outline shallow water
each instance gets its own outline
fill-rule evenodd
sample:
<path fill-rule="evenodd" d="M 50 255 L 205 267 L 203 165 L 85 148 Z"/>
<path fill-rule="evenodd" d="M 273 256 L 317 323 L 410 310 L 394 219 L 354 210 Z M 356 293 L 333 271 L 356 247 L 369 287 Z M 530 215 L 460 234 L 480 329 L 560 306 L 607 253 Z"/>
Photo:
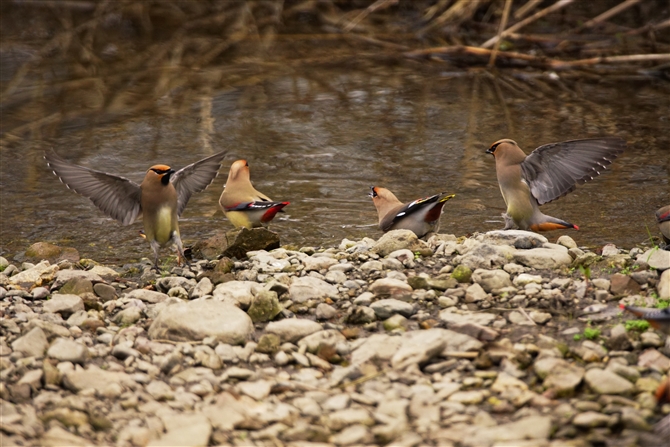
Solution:
<path fill-rule="evenodd" d="M 442 191 L 457 194 L 445 207 L 440 232 L 462 235 L 501 228 L 504 203 L 497 186 L 493 158 L 484 152 L 492 142 L 504 137 L 515 139 L 527 152 L 542 144 L 562 140 L 615 134 L 628 140 L 628 148 L 607 173 L 557 201 L 542 207 L 544 212 L 579 225 L 581 230 L 546 234 L 552 240 L 569 233 L 580 245 L 600 246 L 608 242 L 628 248 L 658 234 L 653 217 L 654 210 L 670 202 L 670 128 L 667 84 L 635 83 L 607 84 L 579 83 L 563 89 L 558 84 L 549 90 L 532 87 L 532 72 L 506 72 L 501 80 L 481 70 L 460 71 L 434 64 L 401 61 L 393 64 L 349 63 L 341 67 L 327 63 L 278 65 L 242 85 L 212 89 L 172 103 L 170 93 L 155 100 L 155 107 L 137 112 L 117 106 L 116 113 L 79 114 L 52 126 L 14 136 L 11 131 L 20 124 L 48 116 L 44 109 L 27 118 L 4 104 L 2 130 L 4 138 L 1 154 L 1 252 L 10 258 L 38 240 L 76 247 L 82 256 L 119 264 L 150 255 L 150 247 L 139 238 L 140 220 L 127 228 L 100 213 L 88 200 L 68 190 L 48 169 L 42 157 L 44 147 L 52 147 L 70 162 L 125 176 L 139 183 L 148 167 L 159 162 L 178 168 L 224 148 L 230 150 L 218 178 L 205 192 L 193 195 L 179 225 L 186 246 L 230 226 L 217 205 L 230 163 L 239 157 L 248 160 L 255 187 L 275 199 L 292 202 L 270 227 L 281 234 L 282 244 L 320 246 L 336 244 L 343 238 L 379 237 L 376 212 L 367 194 L 371 185 L 389 187 L 403 202 Z M 316 41 L 302 48 L 306 56 L 327 58 Z M 43 85 L 35 82 L 33 95 L 44 95 L 44 102 L 66 100 L 49 98 Z M 344 48 L 339 54 L 350 52 L 356 62 L 356 51 Z M 10 73 L 1 76 L 6 85 Z"/>

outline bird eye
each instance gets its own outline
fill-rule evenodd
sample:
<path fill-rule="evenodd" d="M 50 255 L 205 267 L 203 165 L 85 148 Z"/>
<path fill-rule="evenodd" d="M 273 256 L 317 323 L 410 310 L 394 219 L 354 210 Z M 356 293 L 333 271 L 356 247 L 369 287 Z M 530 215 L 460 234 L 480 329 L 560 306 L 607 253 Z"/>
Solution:
<path fill-rule="evenodd" d="M 500 143 L 496 143 L 494 144 L 490 147 L 490 151 L 491 153 L 495 152 L 497 148 Z"/>

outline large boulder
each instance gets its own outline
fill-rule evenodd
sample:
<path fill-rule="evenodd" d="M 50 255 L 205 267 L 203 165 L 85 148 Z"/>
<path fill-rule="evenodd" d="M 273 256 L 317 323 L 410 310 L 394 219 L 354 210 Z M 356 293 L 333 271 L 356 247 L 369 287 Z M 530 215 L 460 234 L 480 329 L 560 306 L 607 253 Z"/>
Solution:
<path fill-rule="evenodd" d="M 80 257 L 78 252 L 75 248 L 69 247 L 62 247 L 46 242 L 38 242 L 31 245 L 25 252 L 25 260 L 29 262 L 39 262 L 43 260 L 48 260 L 51 264 L 55 264 L 61 261 L 66 260 L 75 263 L 79 261 Z"/>

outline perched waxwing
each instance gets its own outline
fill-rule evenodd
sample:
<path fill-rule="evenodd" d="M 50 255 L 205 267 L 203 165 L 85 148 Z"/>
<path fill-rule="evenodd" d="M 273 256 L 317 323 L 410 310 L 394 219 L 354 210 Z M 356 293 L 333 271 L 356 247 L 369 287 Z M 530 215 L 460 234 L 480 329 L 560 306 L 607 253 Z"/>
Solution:
<path fill-rule="evenodd" d="M 372 199 L 378 213 L 379 227 L 384 232 L 397 229 L 405 229 L 413 231 L 420 238 L 431 232 L 437 232 L 439 228 L 439 220 L 445 203 L 456 195 L 446 195 L 442 193 L 412 201 L 406 204 L 401 203 L 392 192 L 385 188 L 372 185 L 369 195 Z"/>
<path fill-rule="evenodd" d="M 286 206 L 291 202 L 274 202 L 268 197 L 255 189 L 251 183 L 249 166 L 246 160 L 237 160 L 231 166 L 226 184 L 219 200 L 220 205 L 226 217 L 237 228 L 251 228 L 260 227 L 269 222 Z"/>
<path fill-rule="evenodd" d="M 59 157 L 54 151 L 49 151 L 44 154 L 48 165 L 67 187 L 88 198 L 104 213 L 125 225 L 133 223 L 141 212 L 144 229 L 143 235 L 149 242 L 153 250 L 155 268 L 159 269 L 158 264 L 159 248 L 175 244 L 181 258 L 185 261 L 178 225 L 178 219 L 192 194 L 204 190 L 217 175 L 226 151 L 220 152 L 175 171 L 166 165 L 158 164 L 148 169 L 144 179 L 140 185 L 122 177 L 72 164 Z"/>
<path fill-rule="evenodd" d="M 661 232 L 666 245 L 665 249 L 670 251 L 670 205 L 668 205 L 659 209 L 656 213 L 656 218 Z"/>
<path fill-rule="evenodd" d="M 638 317 L 646 320 L 654 328 L 670 336 L 670 308 L 659 309 L 634 307 L 621 304 L 620 307 Z"/>
<path fill-rule="evenodd" d="M 514 225 L 523 230 L 544 231 L 570 228 L 579 229 L 576 225 L 544 214 L 539 210 L 539 206 L 559 198 L 574 190 L 577 184 L 581 184 L 591 180 L 602 172 L 620 154 L 624 151 L 626 144 L 624 140 L 614 137 L 576 140 L 549 144 L 539 147 L 527 156 L 513 140 L 505 139 L 496 142 L 486 151 L 495 157 L 497 178 L 507 209 L 505 216 L 506 225 L 504 229 L 509 229 Z"/>

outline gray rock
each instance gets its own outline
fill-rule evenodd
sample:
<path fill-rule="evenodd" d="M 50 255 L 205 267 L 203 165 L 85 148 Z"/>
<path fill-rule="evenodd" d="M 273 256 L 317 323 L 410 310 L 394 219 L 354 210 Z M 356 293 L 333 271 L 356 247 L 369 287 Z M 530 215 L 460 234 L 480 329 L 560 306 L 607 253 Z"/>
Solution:
<path fill-rule="evenodd" d="M 370 304 L 378 319 L 384 320 L 395 314 L 399 314 L 408 318 L 415 313 L 414 307 L 409 303 L 392 298 L 390 299 L 383 299 Z"/>
<path fill-rule="evenodd" d="M 192 290 L 190 294 L 190 299 L 195 299 L 203 297 L 207 295 L 211 295 L 213 291 L 213 286 L 211 280 L 207 277 L 203 277 Z"/>
<path fill-rule="evenodd" d="M 49 294 L 49 290 L 47 288 L 43 287 L 37 287 L 32 290 L 31 296 L 32 294 L 32 299 L 37 300 L 45 299 Z"/>
<path fill-rule="evenodd" d="M 310 276 L 306 276 L 304 277 L 299 277 L 294 279 L 289 288 L 289 296 L 291 300 L 297 303 L 302 303 L 311 300 L 321 300 L 327 298 L 338 298 L 338 291 L 336 287 L 318 278 Z"/>
<path fill-rule="evenodd" d="M 576 243 L 571 237 L 566 235 L 561 235 L 558 239 L 556 243 L 565 247 L 569 249 L 576 248 L 577 248 L 577 244 Z"/>
<path fill-rule="evenodd" d="M 126 326 L 134 324 L 141 319 L 142 315 L 142 310 L 138 307 L 134 306 L 130 306 L 116 314 L 113 319 L 114 322 L 121 326 Z"/>
<path fill-rule="evenodd" d="M 153 339 L 166 339 L 176 341 L 192 341 L 201 340 L 207 337 L 213 337 L 217 341 L 230 344 L 239 344 L 245 341 L 253 331 L 253 324 L 250 318 L 246 313 L 235 306 L 217 301 L 195 301 L 171 305 L 163 309 L 158 315 L 149 329 L 149 336 Z"/>
<path fill-rule="evenodd" d="M 576 388 L 581 382 L 585 373 L 584 369 L 559 358 L 551 357 L 546 357 L 536 361 L 533 366 L 536 374 L 545 381 L 543 383 L 544 388 L 553 390 L 557 397 L 569 396 L 573 394 Z"/>
<path fill-rule="evenodd" d="M 81 364 L 83 365 L 89 357 L 88 352 L 88 348 L 85 346 L 72 340 L 62 338 L 58 338 L 52 343 L 47 352 L 47 356 L 62 362 L 69 362 Z"/>
<path fill-rule="evenodd" d="M 43 308 L 46 312 L 57 313 L 61 314 L 63 318 L 67 318 L 74 313 L 80 310 L 84 310 L 84 303 L 81 297 L 77 295 L 69 295 L 53 294 L 50 300 L 49 300 L 44 303 Z"/>
<path fill-rule="evenodd" d="M 432 252 L 426 243 L 419 240 L 413 232 L 409 230 L 393 230 L 384 234 L 374 245 L 371 249 L 372 252 L 378 254 L 383 257 L 387 256 L 395 251 L 405 249 L 409 250 L 413 253 L 419 251 L 428 251 Z"/>
<path fill-rule="evenodd" d="M 214 289 L 213 294 L 214 300 L 221 301 L 246 309 L 251 305 L 255 295 L 261 288 L 260 284 L 253 281 L 230 281 L 220 284 Z"/>
<path fill-rule="evenodd" d="M 370 285 L 369 290 L 372 293 L 376 296 L 399 296 L 410 295 L 412 291 L 411 287 L 407 282 L 397 279 L 390 278 L 382 278 L 375 281 Z"/>
<path fill-rule="evenodd" d="M 265 329 L 266 332 L 278 335 L 283 342 L 295 342 L 307 336 L 323 329 L 320 324 L 313 321 L 293 318 L 269 323 Z"/>
<path fill-rule="evenodd" d="M 572 424 L 578 427 L 583 428 L 589 428 L 604 427 L 609 425 L 611 418 L 610 416 L 594 411 L 588 411 L 586 412 L 580 413 L 575 416 L 572 421 Z"/>
<path fill-rule="evenodd" d="M 612 350 L 628 350 L 632 348 L 632 344 L 629 338 L 626 330 L 624 324 L 618 324 L 611 329 L 609 339 L 607 339 L 606 344 L 607 347 Z"/>
<path fill-rule="evenodd" d="M 204 414 L 198 413 L 180 413 L 176 414 L 167 414 L 161 417 L 163 425 L 167 428 L 166 433 L 162 434 L 159 439 L 150 441 L 147 447 L 181 446 L 184 447 L 203 447 L 208 446 L 212 431 L 212 427 L 210 421 Z"/>
<path fill-rule="evenodd" d="M 423 331 L 414 331 L 406 333 L 402 336 L 402 344 L 391 360 L 392 368 L 399 369 L 403 369 L 412 364 L 422 364 L 426 362 L 443 351 L 447 344 L 447 336 L 453 332 L 442 329 L 430 329 Z"/>
<path fill-rule="evenodd" d="M 315 315 L 317 320 L 329 320 L 333 318 L 337 315 L 338 311 L 333 307 L 325 303 L 320 303 L 316 308 Z"/>
<path fill-rule="evenodd" d="M 632 383 L 613 372 L 606 370 L 596 368 L 592 368 L 587 371 L 584 378 L 589 387 L 598 394 L 628 394 L 633 392 L 634 386 Z"/>
<path fill-rule="evenodd" d="M 184 277 L 178 276 L 174 276 L 168 277 L 159 278 L 156 283 L 156 286 L 159 291 L 166 293 L 171 289 L 177 287 L 181 287 L 187 291 L 191 291 L 196 285 L 196 281 L 192 279 L 188 279 Z"/>
<path fill-rule="evenodd" d="M 457 323 L 461 324 L 466 323 L 473 323 L 485 326 L 489 325 L 496 317 L 495 315 L 484 312 L 462 312 L 458 313 L 454 312 L 449 309 L 446 309 L 439 312 L 439 319 L 447 323 Z"/>
<path fill-rule="evenodd" d="M 660 299 L 666 299 L 670 298 L 670 269 L 663 271 L 660 277 L 657 287 L 658 294 Z"/>
<path fill-rule="evenodd" d="M 310 256 L 303 259 L 302 258 L 302 262 L 305 267 L 304 269 L 306 272 L 313 271 L 327 270 L 332 266 L 338 264 L 338 261 L 334 258 L 323 256 L 313 257 L 315 256 Z"/>
<path fill-rule="evenodd" d="M 346 282 L 347 281 L 347 277 L 345 273 L 341 271 L 337 270 L 330 270 L 325 274 L 325 278 L 328 283 L 333 284 L 342 284 Z"/>
<path fill-rule="evenodd" d="M 58 270 L 58 265 L 50 265 L 48 261 L 43 261 L 29 269 L 13 275 L 9 279 L 9 284 L 18 285 L 25 288 L 29 288 L 36 284 L 40 284 L 48 282 L 52 279 Z M 11 266 L 4 271 L 7 272 L 10 270 Z"/>
<path fill-rule="evenodd" d="M 61 270 L 57 272 L 55 277 L 55 281 L 52 288 L 60 288 L 66 283 L 74 279 L 80 279 L 90 281 L 91 283 L 95 283 L 104 282 L 103 278 L 98 274 L 91 270 L 83 270 L 68 269 L 64 270 Z"/>
<path fill-rule="evenodd" d="M 514 286 L 519 287 L 523 287 L 531 283 L 542 284 L 542 276 L 538 275 L 531 275 L 526 273 L 522 273 L 518 275 L 518 276 L 514 278 L 513 282 Z"/>
<path fill-rule="evenodd" d="M 520 264 L 537 269 L 555 269 L 563 266 L 567 266 L 572 263 L 572 259 L 565 248 L 566 247 L 551 244 L 547 244 L 558 248 L 536 248 L 528 250 L 519 250 L 514 255 L 514 261 Z"/>
<path fill-rule="evenodd" d="M 376 315 L 374 311 L 369 307 L 361 305 L 362 306 L 355 307 L 351 313 L 347 317 L 346 322 L 350 324 L 359 325 L 370 323 L 376 321 Z"/>
<path fill-rule="evenodd" d="M 308 352 L 315 353 L 320 347 L 325 346 L 335 347 L 339 344 L 345 342 L 346 338 L 337 330 L 330 329 L 328 330 L 323 330 L 316 332 L 304 337 L 298 342 L 298 346 L 302 347 L 304 345 Z"/>
<path fill-rule="evenodd" d="M 129 375 L 119 372 L 104 371 L 93 365 L 90 365 L 87 370 L 73 371 L 66 372 L 63 376 L 63 386 L 73 392 L 77 393 L 82 390 L 87 389 L 93 389 L 97 391 L 102 391 L 111 383 L 115 383 L 124 386 L 134 386 L 135 382 Z"/>
<path fill-rule="evenodd" d="M 43 330 L 39 327 L 35 327 L 26 334 L 12 342 L 12 349 L 15 351 L 21 352 L 27 356 L 42 358 L 48 346 L 47 338 Z"/>
<path fill-rule="evenodd" d="M 63 446 L 80 447 L 90 446 L 91 445 L 90 441 L 75 435 L 58 426 L 54 426 L 47 431 L 39 440 L 39 445 L 46 447 L 59 447 Z"/>
<path fill-rule="evenodd" d="M 96 295 L 101 298 L 102 301 L 105 302 L 116 299 L 116 292 L 115 288 L 107 284 L 102 283 L 94 284 L 93 289 Z"/>
<path fill-rule="evenodd" d="M 645 262 L 652 268 L 662 271 L 670 269 L 670 251 L 656 248 L 653 248 L 640 255 L 636 258 L 638 262 Z"/>
<path fill-rule="evenodd" d="M 469 446 L 512 445 L 543 445 L 547 442 L 552 430 L 551 416 L 529 416 L 513 422 L 490 427 L 471 427 L 471 436 L 464 440 L 464 445 Z"/>
<path fill-rule="evenodd" d="M 533 232 L 521 230 L 495 230 L 482 234 L 478 235 L 474 238 L 479 242 L 500 245 L 509 245 L 521 249 L 527 249 L 541 247 L 549 241 L 543 236 Z"/>
<path fill-rule="evenodd" d="M 142 289 L 136 289 L 124 295 L 125 298 L 130 299 L 138 299 L 144 302 L 152 304 L 160 303 L 168 298 L 168 295 L 164 293 Z"/>
<path fill-rule="evenodd" d="M 465 292 L 465 302 L 472 303 L 485 300 L 488 296 L 486 292 L 480 284 L 474 283 L 476 284 L 469 285 Z"/>
<path fill-rule="evenodd" d="M 402 337 L 394 337 L 384 334 L 373 334 L 365 339 L 361 345 L 351 353 L 351 365 L 359 365 L 372 360 L 386 361 L 391 359 L 398 350 L 403 342 Z"/>

